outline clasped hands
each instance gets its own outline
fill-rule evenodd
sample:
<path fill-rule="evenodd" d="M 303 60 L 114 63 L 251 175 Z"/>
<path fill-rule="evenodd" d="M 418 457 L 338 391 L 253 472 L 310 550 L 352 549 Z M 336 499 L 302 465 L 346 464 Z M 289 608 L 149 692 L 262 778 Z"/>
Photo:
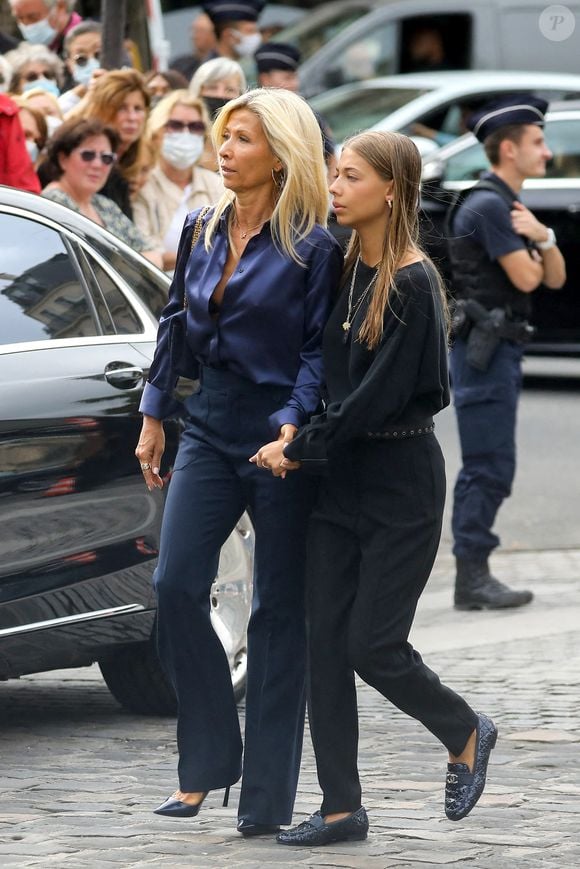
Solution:
<path fill-rule="evenodd" d="M 286 478 L 287 471 L 296 470 L 300 468 L 300 462 L 293 462 L 285 457 L 283 452 L 284 448 L 293 438 L 297 430 L 295 426 L 290 424 L 286 424 L 280 427 L 280 433 L 278 439 L 263 446 L 248 460 L 258 467 L 269 471 L 276 477 Z"/>

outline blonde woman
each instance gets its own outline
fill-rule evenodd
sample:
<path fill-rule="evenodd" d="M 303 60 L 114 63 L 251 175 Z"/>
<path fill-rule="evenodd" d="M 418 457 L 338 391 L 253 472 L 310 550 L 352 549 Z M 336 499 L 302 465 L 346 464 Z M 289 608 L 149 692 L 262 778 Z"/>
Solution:
<path fill-rule="evenodd" d="M 192 234 L 200 212 L 189 215 L 182 234 L 170 296 L 159 327 L 157 347 L 142 401 L 143 427 L 136 453 L 148 488 L 162 487 L 163 419 L 179 409 L 172 392 L 178 376 L 170 346 L 170 317 L 187 303 L 187 348 L 191 355 L 190 377 L 200 376 L 200 390 L 185 402 L 185 426 L 166 501 L 155 585 L 158 596 L 158 651 L 175 687 L 178 699 L 179 789 L 155 812 L 177 817 L 195 817 L 210 790 L 229 787 L 242 776 L 237 828 L 244 836 L 272 834 L 291 819 L 300 763 L 304 713 L 305 633 L 303 605 L 306 524 L 311 504 L 312 484 L 301 474 L 283 482 L 258 470 L 249 460 L 262 442 L 273 437 L 288 443 L 319 405 L 322 374 L 320 341 L 330 302 L 342 268 L 341 249 L 325 228 L 328 198 L 320 128 L 310 108 L 299 96 L 280 90 L 253 90 L 225 105 L 212 129 L 226 191 L 206 217 L 201 237 L 190 254 Z M 217 570 L 220 548 L 247 507 L 255 527 L 254 603 L 248 631 L 248 663 L 244 752 L 227 658 L 210 622 L 209 592 Z"/>
<path fill-rule="evenodd" d="M 433 416 L 449 403 L 445 299 L 436 270 L 418 245 L 418 205 L 421 170 L 421 157 L 412 140 L 398 133 L 368 132 L 346 141 L 330 191 L 339 224 L 353 229 L 345 261 L 342 292 L 325 328 L 323 347 L 328 402 L 326 412 L 304 427 L 288 445 L 273 443 L 259 450 L 252 461 L 277 475 L 300 476 L 300 463 L 327 471 L 310 525 L 307 582 L 310 677 L 309 720 L 323 799 L 321 809 L 308 820 L 278 835 L 279 844 L 311 847 L 337 841 L 366 839 L 369 823 L 363 806 L 357 764 L 358 730 L 355 673 L 401 710 L 419 721 L 443 742 L 449 753 L 444 810 L 451 821 L 468 815 L 483 791 L 489 757 L 498 733 L 489 717 L 473 711 L 461 697 L 443 685 L 407 640 L 417 603 L 431 570 L 439 544 L 445 494 L 444 460 L 433 430 Z"/>
<path fill-rule="evenodd" d="M 210 122 L 205 107 L 200 99 L 192 96 L 187 89 L 173 91 L 159 102 L 152 111 L 147 125 L 147 134 L 157 152 L 157 163 L 151 172 L 148 180 L 133 201 L 134 220 L 141 231 L 163 250 L 163 268 L 171 271 L 175 266 L 178 243 L 183 225 L 188 213 L 203 206 L 215 203 L 223 193 L 224 188 L 218 175 L 197 165 L 203 153 L 209 133 Z"/>

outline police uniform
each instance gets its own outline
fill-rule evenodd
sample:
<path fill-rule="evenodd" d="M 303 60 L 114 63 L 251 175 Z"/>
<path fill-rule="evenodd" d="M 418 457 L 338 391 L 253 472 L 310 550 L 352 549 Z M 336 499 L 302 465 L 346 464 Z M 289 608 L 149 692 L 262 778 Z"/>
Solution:
<path fill-rule="evenodd" d="M 451 373 L 463 464 L 455 484 L 452 524 L 457 571 L 454 606 L 459 609 L 518 607 L 532 600 L 532 592 L 511 590 L 490 574 L 487 558 L 501 540 L 492 530 L 499 507 L 510 494 L 516 465 L 515 433 L 517 409 L 521 386 L 521 361 L 525 342 L 529 339 L 530 296 L 513 285 L 498 259 L 515 251 L 530 248 L 532 243 L 512 229 L 511 212 L 518 195 L 495 173 L 489 172 L 449 214 L 447 222 L 453 293 L 463 317 L 451 351 Z M 482 143 L 496 130 L 511 124 L 543 124 L 547 102 L 527 95 L 495 101 L 470 117 L 467 125 Z"/>

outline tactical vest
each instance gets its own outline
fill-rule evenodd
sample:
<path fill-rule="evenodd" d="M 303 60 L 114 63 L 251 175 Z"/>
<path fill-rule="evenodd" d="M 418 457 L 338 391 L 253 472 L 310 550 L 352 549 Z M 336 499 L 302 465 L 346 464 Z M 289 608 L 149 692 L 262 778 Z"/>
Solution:
<path fill-rule="evenodd" d="M 488 309 L 503 308 L 511 319 L 528 319 L 531 312 L 531 302 L 528 294 L 521 292 L 513 285 L 504 269 L 496 261 L 490 260 L 484 249 L 470 238 L 455 236 L 452 227 L 456 213 L 476 190 L 491 190 L 499 195 L 512 208 L 513 198 L 501 187 L 490 179 L 486 179 L 479 182 L 465 193 L 457 194 L 445 218 L 445 232 L 447 239 L 451 267 L 453 296 L 457 299 L 474 299 Z"/>

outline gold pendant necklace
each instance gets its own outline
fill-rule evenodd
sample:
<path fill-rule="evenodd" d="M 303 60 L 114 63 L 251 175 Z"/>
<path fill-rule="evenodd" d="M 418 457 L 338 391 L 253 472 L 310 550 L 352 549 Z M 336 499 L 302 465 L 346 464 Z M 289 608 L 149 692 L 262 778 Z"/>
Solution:
<path fill-rule="evenodd" d="M 353 307 L 353 299 L 354 289 L 360 257 L 359 255 L 355 263 L 351 279 L 348 297 L 347 318 L 342 324 L 342 328 L 344 332 L 344 344 L 348 339 L 353 320 L 374 283 L 378 274 L 377 270 Z"/>
<path fill-rule="evenodd" d="M 244 230 L 241 228 L 235 208 L 233 210 L 234 218 L 234 222 L 240 233 L 240 238 L 245 239 L 249 232 L 262 226 L 269 218 L 264 219 L 254 226 L 248 227 Z"/>

